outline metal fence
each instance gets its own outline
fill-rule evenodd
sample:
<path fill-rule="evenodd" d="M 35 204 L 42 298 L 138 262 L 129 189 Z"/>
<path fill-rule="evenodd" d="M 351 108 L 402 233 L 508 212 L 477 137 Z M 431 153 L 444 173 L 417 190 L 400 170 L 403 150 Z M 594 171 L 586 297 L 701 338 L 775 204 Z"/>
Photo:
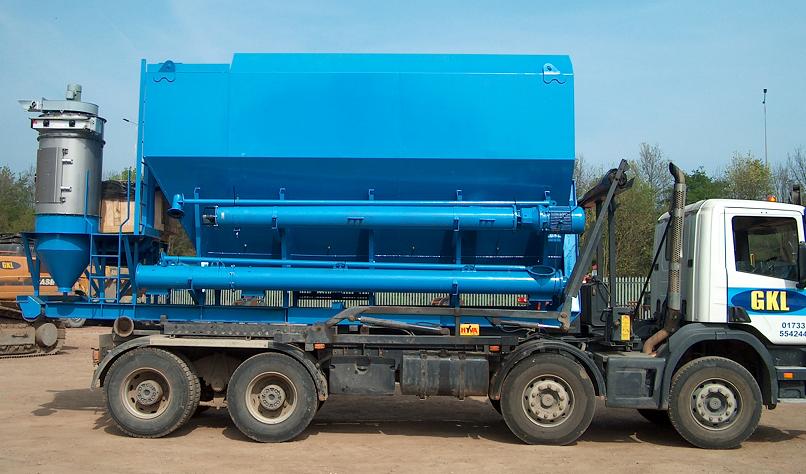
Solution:
<path fill-rule="evenodd" d="M 447 293 L 406 293 L 380 292 L 375 294 L 375 305 L 405 305 L 422 306 L 445 305 L 450 297 Z M 347 307 L 369 304 L 369 299 L 364 295 L 354 295 L 347 297 L 326 292 L 312 293 L 308 292 L 301 295 L 289 294 L 288 298 L 296 307 L 330 307 L 333 302 L 338 302 Z M 227 306 L 236 305 L 279 307 L 283 306 L 283 291 L 266 291 L 262 297 L 244 296 L 240 290 L 221 290 L 218 294 L 218 304 Z M 465 306 L 488 307 L 515 307 L 523 305 L 522 300 L 526 295 L 506 294 L 462 294 L 460 303 Z M 644 277 L 621 277 L 616 279 L 615 286 L 618 304 L 622 306 L 634 306 L 638 301 L 644 281 Z M 188 290 L 170 290 L 170 304 L 194 304 Z M 207 290 L 207 304 L 213 304 L 215 300 L 213 290 Z M 166 297 L 161 297 L 159 302 L 164 303 L 168 301 Z"/>
<path fill-rule="evenodd" d="M 631 306 L 637 303 L 641 295 L 641 291 L 646 277 L 618 277 L 615 282 L 615 288 L 617 299 L 617 303 L 620 305 Z M 607 278 L 605 278 L 603 282 L 607 283 Z"/>
<path fill-rule="evenodd" d="M 651 308 L 646 297 L 643 302 L 639 302 L 645 281 L 645 277 L 618 277 L 615 282 L 616 299 L 619 306 L 633 307 L 637 304 L 642 304 L 638 316 L 639 319 L 652 319 Z M 647 284 L 647 293 L 651 289 Z M 607 283 L 606 277 L 603 282 Z"/>

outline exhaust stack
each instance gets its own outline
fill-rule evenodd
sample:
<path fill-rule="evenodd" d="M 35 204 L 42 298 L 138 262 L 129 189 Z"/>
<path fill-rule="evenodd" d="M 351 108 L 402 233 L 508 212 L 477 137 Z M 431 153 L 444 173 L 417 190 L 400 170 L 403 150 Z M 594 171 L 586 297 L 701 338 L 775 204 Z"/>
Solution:
<path fill-rule="evenodd" d="M 682 312 L 681 283 L 681 268 L 685 203 L 686 199 L 686 192 L 685 175 L 682 170 L 670 162 L 669 169 L 675 181 L 669 216 L 670 221 L 669 238 L 666 244 L 669 257 L 669 270 L 664 327 L 650 337 L 644 344 L 643 352 L 647 354 L 654 354 L 657 347 L 680 327 Z"/>

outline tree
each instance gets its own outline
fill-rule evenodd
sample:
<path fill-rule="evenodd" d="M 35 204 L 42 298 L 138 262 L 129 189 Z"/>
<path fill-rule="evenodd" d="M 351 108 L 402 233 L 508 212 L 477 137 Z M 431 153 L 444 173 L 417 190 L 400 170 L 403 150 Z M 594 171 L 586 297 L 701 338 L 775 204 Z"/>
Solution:
<path fill-rule="evenodd" d="M 170 233 L 167 240 L 168 244 L 168 254 L 172 255 L 187 256 L 192 256 L 196 255 L 194 244 L 191 242 L 182 226 L 178 224 L 176 233 Z"/>
<path fill-rule="evenodd" d="M 656 193 L 650 184 L 639 177 L 635 181 L 632 188 L 618 196 L 617 201 L 618 206 L 617 214 L 623 217 L 617 220 L 616 227 L 616 243 L 617 255 L 623 256 L 616 263 L 617 274 L 624 276 L 644 276 L 648 271 L 651 263 L 654 237 L 654 228 L 658 218 Z"/>
<path fill-rule="evenodd" d="M 779 202 L 788 202 L 789 194 L 792 189 L 792 185 L 798 181 L 793 176 L 792 170 L 789 165 L 789 163 L 779 163 L 772 171 L 772 177 L 774 189 L 774 194 Z"/>
<path fill-rule="evenodd" d="M 803 151 L 802 147 L 796 147 L 792 153 L 787 153 L 787 161 L 786 165 L 790 174 L 791 180 L 793 183 L 798 183 L 802 185 L 806 185 L 806 152 Z"/>
<path fill-rule="evenodd" d="M 774 186 L 770 167 L 755 157 L 749 152 L 745 154 L 735 152 L 728 167 L 725 172 L 724 178 L 726 185 L 727 197 L 736 199 L 763 200 L 774 191 Z"/>
<path fill-rule="evenodd" d="M 105 179 L 108 180 L 126 181 L 129 180 L 133 183 L 135 182 L 135 167 L 127 167 L 122 170 L 118 172 L 107 172 Z"/>
<path fill-rule="evenodd" d="M 25 231 L 32 231 L 34 226 L 34 173 L 32 168 L 24 172 L 15 173 L 9 167 L 4 165 L 0 169 L 0 232 L 7 233 L 17 233 Z"/>
<path fill-rule="evenodd" d="M 641 142 L 638 161 L 633 163 L 633 167 L 637 176 L 651 189 L 656 198 L 656 201 L 659 207 L 664 207 L 662 204 L 668 199 L 672 178 L 668 169 L 669 161 L 665 156 L 658 144 L 652 145 Z"/>
<path fill-rule="evenodd" d="M 574 178 L 578 195 L 580 198 L 586 192 L 598 183 L 604 174 L 604 170 L 601 165 L 596 166 L 592 166 L 585 160 L 584 156 L 581 152 L 577 157 L 574 168 Z"/>
<path fill-rule="evenodd" d="M 686 203 L 688 204 L 707 199 L 722 198 L 726 196 L 727 192 L 726 188 L 728 184 L 722 179 L 712 177 L 706 173 L 704 169 L 701 167 L 687 174 L 686 178 L 687 190 L 687 198 Z"/>

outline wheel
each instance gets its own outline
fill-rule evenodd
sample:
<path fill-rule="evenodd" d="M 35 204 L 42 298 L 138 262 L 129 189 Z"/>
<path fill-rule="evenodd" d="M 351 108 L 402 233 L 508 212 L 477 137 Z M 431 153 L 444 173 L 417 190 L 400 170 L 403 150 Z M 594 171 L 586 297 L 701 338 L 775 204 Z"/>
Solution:
<path fill-rule="evenodd" d="M 669 417 L 669 413 L 667 410 L 645 409 L 637 409 L 638 413 L 646 420 L 656 425 L 661 426 L 670 426 L 671 424 Z"/>
<path fill-rule="evenodd" d="M 593 385 L 585 370 L 577 363 L 566 357 L 553 354 L 537 354 L 518 363 L 507 376 L 503 383 L 501 403 L 502 414 L 507 425 L 518 438 L 529 444 L 544 444 L 565 445 L 573 442 L 586 431 L 593 417 L 595 406 L 595 394 Z"/>
<path fill-rule="evenodd" d="M 200 387 L 198 378 L 185 358 L 164 350 L 147 347 L 126 352 L 117 359 L 110 368 L 105 378 L 104 389 L 108 413 L 117 426 L 125 433 L 132 437 L 153 438 L 165 436 L 183 425 L 195 412 L 199 402 Z"/>
<path fill-rule="evenodd" d="M 499 400 L 489 399 L 490 403 L 494 410 L 500 414 L 502 413 L 501 408 L 501 400 Z"/>
<path fill-rule="evenodd" d="M 756 380 L 744 367 L 733 361 L 722 357 L 703 357 L 690 362 L 678 370 L 673 377 L 670 396 L 670 418 L 674 427 L 685 440 L 697 447 L 715 449 L 724 449 L 737 447 L 754 432 L 760 419 L 762 406 L 762 396 Z"/>
<path fill-rule="evenodd" d="M 243 362 L 234 372 L 228 385 L 227 394 L 228 409 L 233 422 L 244 435 L 261 442 L 282 442 L 295 438 L 308 426 L 317 411 L 318 401 L 316 390 L 312 377 L 300 363 L 288 356 L 276 353 L 264 353 L 252 357 Z"/>
<path fill-rule="evenodd" d="M 86 322 L 86 318 L 65 318 L 67 319 L 63 319 L 63 321 L 66 327 L 71 328 L 78 328 L 83 327 Z"/>

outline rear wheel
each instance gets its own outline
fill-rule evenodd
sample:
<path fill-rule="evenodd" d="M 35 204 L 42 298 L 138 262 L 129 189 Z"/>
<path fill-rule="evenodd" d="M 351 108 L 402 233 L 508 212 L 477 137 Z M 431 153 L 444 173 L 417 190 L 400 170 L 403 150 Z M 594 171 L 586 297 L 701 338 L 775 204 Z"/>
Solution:
<path fill-rule="evenodd" d="M 112 419 L 122 432 L 134 437 L 153 438 L 165 436 L 183 425 L 193 414 L 198 406 L 200 390 L 199 381 L 188 362 L 182 357 L 164 350 L 152 348 L 140 348 L 125 353 L 113 363 L 105 379 L 104 390 L 108 411 Z"/>
<path fill-rule="evenodd" d="M 294 438 L 303 432 L 316 414 L 318 403 L 315 385 L 309 373 L 299 362 L 285 355 L 274 353 L 267 353 L 254 356 L 246 360 L 235 370 L 228 385 L 227 394 L 228 409 L 232 420 L 242 433 L 252 439 L 262 442 L 283 442 Z"/>
<path fill-rule="evenodd" d="M 753 433 L 759 422 L 762 406 L 762 396 L 756 380 L 743 366 L 731 360 L 720 357 L 703 357 L 690 362 L 678 370 L 673 377 L 670 398 L 670 418 L 673 425 L 680 435 L 690 443 L 698 447 L 713 449 L 724 449 L 737 447 Z"/>
<path fill-rule="evenodd" d="M 514 434 L 528 444 L 544 444 L 565 445 L 573 442 L 586 431 L 592 420 L 595 408 L 595 394 L 593 385 L 585 370 L 576 362 L 564 356 L 553 354 L 537 354 L 518 363 L 507 376 L 502 387 L 501 409 L 505 421 Z"/>

